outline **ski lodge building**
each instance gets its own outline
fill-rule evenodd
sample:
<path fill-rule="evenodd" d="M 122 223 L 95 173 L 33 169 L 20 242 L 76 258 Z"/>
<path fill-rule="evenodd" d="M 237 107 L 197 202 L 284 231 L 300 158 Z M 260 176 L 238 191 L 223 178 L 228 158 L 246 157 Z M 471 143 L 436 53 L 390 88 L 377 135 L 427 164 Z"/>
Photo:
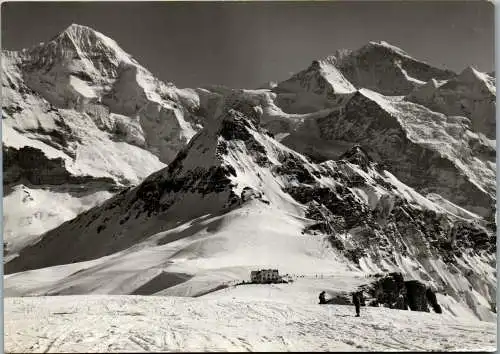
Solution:
<path fill-rule="evenodd" d="M 275 282 L 281 280 L 281 278 L 277 269 L 262 269 L 264 270 L 252 271 L 251 272 L 251 281 L 255 283 L 264 283 Z"/>

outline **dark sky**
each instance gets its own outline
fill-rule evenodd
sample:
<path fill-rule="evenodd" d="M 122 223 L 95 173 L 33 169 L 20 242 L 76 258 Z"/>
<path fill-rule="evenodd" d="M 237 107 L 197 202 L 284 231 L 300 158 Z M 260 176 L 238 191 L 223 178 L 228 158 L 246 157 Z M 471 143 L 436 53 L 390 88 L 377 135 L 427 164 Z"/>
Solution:
<path fill-rule="evenodd" d="M 402 48 L 411 55 L 437 66 L 459 71 L 470 64 L 482 71 L 494 71 L 494 4 L 484 1 L 399 1 L 327 2 L 73 2 L 3 2 L 1 7 L 2 45 L 4 49 L 18 49 L 46 41 L 73 23 L 89 26 L 116 40 L 121 47 L 162 80 L 174 82 L 178 87 L 193 87 L 211 83 L 250 88 L 272 80 L 282 80 L 308 66 L 312 60 L 323 57 L 341 48 L 356 49 L 370 41 L 384 40 Z"/>

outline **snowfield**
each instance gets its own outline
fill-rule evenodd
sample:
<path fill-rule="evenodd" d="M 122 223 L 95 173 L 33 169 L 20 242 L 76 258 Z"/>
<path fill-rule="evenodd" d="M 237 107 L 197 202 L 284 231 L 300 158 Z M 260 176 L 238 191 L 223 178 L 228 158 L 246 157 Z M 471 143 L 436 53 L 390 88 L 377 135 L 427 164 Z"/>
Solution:
<path fill-rule="evenodd" d="M 150 296 L 59 296 L 61 297 L 5 298 L 5 352 L 118 352 L 195 351 L 382 351 L 474 350 L 496 351 L 496 324 L 473 320 L 468 321 L 448 315 L 385 309 L 374 307 L 362 308 L 361 317 L 355 317 L 353 306 L 333 305 L 300 305 L 290 302 L 247 299 L 189 298 Z"/>

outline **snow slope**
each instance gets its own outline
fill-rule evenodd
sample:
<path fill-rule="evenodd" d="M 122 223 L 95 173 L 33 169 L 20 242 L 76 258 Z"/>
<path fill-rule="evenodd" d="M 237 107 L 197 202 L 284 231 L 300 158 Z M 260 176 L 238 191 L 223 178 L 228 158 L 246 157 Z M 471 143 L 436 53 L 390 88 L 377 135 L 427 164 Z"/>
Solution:
<path fill-rule="evenodd" d="M 55 282 L 51 282 L 41 286 L 49 268 L 8 275 L 5 279 L 7 296 L 19 294 L 28 295 L 90 293 L 107 293 L 112 294 L 133 293 L 148 282 L 154 283 L 157 276 L 162 272 L 169 274 L 190 274 L 178 285 L 159 282 L 157 292 L 167 289 L 162 293 L 186 296 L 194 296 L 214 288 L 224 282 L 247 279 L 250 269 L 262 267 L 279 267 L 282 272 L 289 273 L 313 274 L 320 269 L 332 269 L 338 273 L 355 269 L 338 258 L 336 251 L 329 247 L 324 237 L 304 237 L 301 233 L 303 221 L 259 202 L 220 216 L 207 215 L 173 229 L 153 235 L 144 242 L 118 253 L 96 260 L 54 267 L 54 272 L 68 274 Z M 248 225 L 254 225 L 250 230 Z M 279 247 L 280 253 L 275 252 Z M 288 261 L 294 259 L 293 263 Z"/>
<path fill-rule="evenodd" d="M 381 308 L 362 308 L 362 318 L 353 317 L 353 308 L 345 306 L 298 305 L 292 302 L 264 301 L 260 299 L 237 299 L 122 296 L 63 296 L 65 297 L 9 298 L 5 299 L 5 348 L 7 352 L 98 352 L 217 351 L 400 351 L 465 350 L 488 351 L 496 350 L 496 329 L 494 324 L 470 320 L 458 319 L 454 316 L 392 310 Z"/>

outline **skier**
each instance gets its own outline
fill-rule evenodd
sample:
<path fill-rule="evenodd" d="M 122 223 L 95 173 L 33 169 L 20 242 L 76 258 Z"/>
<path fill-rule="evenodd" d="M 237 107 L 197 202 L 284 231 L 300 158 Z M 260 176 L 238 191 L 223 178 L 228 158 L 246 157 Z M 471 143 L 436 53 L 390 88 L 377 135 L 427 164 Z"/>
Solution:
<path fill-rule="evenodd" d="M 319 296 L 319 304 L 325 304 L 326 302 L 325 295 L 325 291 L 322 291 Z"/>
<path fill-rule="evenodd" d="M 360 308 L 361 304 L 360 293 L 356 292 L 354 292 L 353 295 L 353 302 L 355 306 L 356 312 L 356 317 L 360 317 Z"/>

